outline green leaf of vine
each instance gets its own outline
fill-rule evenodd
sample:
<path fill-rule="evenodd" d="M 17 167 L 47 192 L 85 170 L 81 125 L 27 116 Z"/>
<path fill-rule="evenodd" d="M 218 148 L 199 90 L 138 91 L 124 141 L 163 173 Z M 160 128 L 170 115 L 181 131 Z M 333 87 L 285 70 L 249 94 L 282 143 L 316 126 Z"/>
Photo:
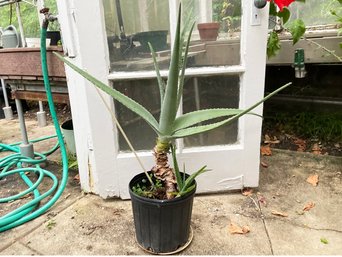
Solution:
<path fill-rule="evenodd" d="M 272 58 L 271 57 L 276 55 L 280 48 L 280 41 L 278 35 L 275 31 L 272 31 L 269 35 L 267 43 L 267 54 L 268 58 Z"/>
<path fill-rule="evenodd" d="M 290 11 L 286 8 L 285 9 L 284 7 L 282 12 L 278 12 L 277 16 L 283 19 L 283 24 L 287 23 L 289 19 L 291 14 L 290 15 Z"/>
<path fill-rule="evenodd" d="M 277 16 L 277 12 L 278 14 L 277 9 L 277 8 L 275 4 L 273 3 L 275 2 L 270 2 L 270 4 L 269 15 L 273 16 Z"/>
<path fill-rule="evenodd" d="M 297 43 L 299 40 L 304 34 L 306 29 L 305 26 L 304 22 L 300 19 L 296 19 L 290 24 L 289 29 L 290 32 L 292 36 L 293 40 L 293 45 Z"/>

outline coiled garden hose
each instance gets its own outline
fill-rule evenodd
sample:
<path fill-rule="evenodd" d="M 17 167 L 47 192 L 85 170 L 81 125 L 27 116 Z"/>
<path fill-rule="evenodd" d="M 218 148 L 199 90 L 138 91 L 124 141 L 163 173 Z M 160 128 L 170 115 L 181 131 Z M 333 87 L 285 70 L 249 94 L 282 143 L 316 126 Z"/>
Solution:
<path fill-rule="evenodd" d="M 67 154 L 54 106 L 49 80 L 46 53 L 46 37 L 48 24 L 48 20 L 45 18 L 41 31 L 41 58 L 43 79 L 50 111 L 56 133 L 56 135 L 33 140 L 30 142 L 36 142 L 58 136 L 58 142 L 52 149 L 44 153 L 34 153 L 34 159 L 20 155 L 19 143 L 15 143 L 10 145 L 0 144 L 0 151 L 10 151 L 15 153 L 4 158 L 0 159 L 0 180 L 8 176 L 18 174 L 28 187 L 27 189 L 15 195 L 3 198 L 0 198 L 0 205 L 6 203 L 17 200 L 28 194 L 33 193 L 33 199 L 20 207 L 1 217 L 0 218 L 0 232 L 16 227 L 38 217 L 46 212 L 59 198 L 63 192 L 66 186 L 68 177 L 68 161 Z M 59 143 L 62 159 L 62 177 L 60 183 L 55 175 L 49 171 L 41 168 L 39 164 L 46 161 L 46 156 L 52 153 L 58 148 Z M 51 188 L 42 194 L 38 191 L 38 187 L 45 177 L 53 181 Z M 26 174 L 33 173 L 39 178 L 33 183 Z M 43 205 L 42 202 L 43 199 L 48 199 Z"/>

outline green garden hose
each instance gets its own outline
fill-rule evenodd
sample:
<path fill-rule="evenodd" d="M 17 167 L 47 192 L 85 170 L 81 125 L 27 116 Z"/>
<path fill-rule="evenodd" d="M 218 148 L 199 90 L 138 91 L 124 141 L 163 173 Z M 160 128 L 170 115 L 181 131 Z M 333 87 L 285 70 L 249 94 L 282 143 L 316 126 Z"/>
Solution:
<path fill-rule="evenodd" d="M 0 198 L 0 204 L 17 200 L 28 194 L 33 193 L 34 198 L 20 207 L 1 217 L 0 218 L 0 232 L 16 227 L 38 217 L 47 211 L 59 198 L 63 192 L 66 186 L 68 177 L 68 161 L 67 154 L 54 106 L 49 80 L 46 53 L 46 38 L 48 23 L 48 19 L 45 19 L 41 30 L 41 53 L 42 71 L 48 103 L 51 115 L 56 132 L 56 136 L 43 137 L 30 142 L 36 142 L 58 136 L 58 142 L 52 149 L 44 153 L 34 153 L 35 157 L 33 159 L 28 157 L 22 156 L 18 146 L 21 143 L 15 143 L 10 145 L 0 144 L 0 151 L 10 151 L 15 153 L 0 159 L 0 180 L 8 176 L 18 174 L 28 187 L 27 189 L 15 195 L 3 198 Z M 60 183 L 55 175 L 49 171 L 41 168 L 39 164 L 46 161 L 46 156 L 52 153 L 58 148 L 59 143 L 62 159 L 62 177 Z M 53 181 L 51 188 L 42 194 L 38 191 L 38 187 L 45 177 Z M 39 178 L 33 183 L 26 174 L 33 173 Z M 41 201 L 48 199 L 43 205 Z M 23 167 L 28 165 L 30 167 Z"/>

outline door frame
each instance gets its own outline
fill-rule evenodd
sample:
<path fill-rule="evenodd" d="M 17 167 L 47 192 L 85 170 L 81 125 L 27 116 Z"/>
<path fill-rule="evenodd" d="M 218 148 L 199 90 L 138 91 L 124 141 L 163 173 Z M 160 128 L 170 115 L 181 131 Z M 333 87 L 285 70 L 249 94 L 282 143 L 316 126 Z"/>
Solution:
<path fill-rule="evenodd" d="M 75 138 L 81 185 L 83 190 L 95 193 L 105 198 L 115 196 L 119 196 L 124 199 L 129 198 L 128 189 L 128 182 L 134 174 L 142 171 L 131 153 L 119 153 L 118 149 L 117 130 L 99 94 L 103 96 L 107 104 L 114 110 L 113 100 L 107 95 L 100 93 L 84 79 L 73 71 L 66 67 L 66 71 L 72 115 L 74 123 Z M 134 79 L 155 78 L 155 71 L 136 72 L 129 75 L 127 72 L 113 72 L 109 75 L 109 60 L 103 8 L 101 0 L 86 1 L 82 0 L 61 0 L 57 1 L 63 37 L 64 48 L 74 63 L 92 73 L 100 80 L 108 85 L 117 80 L 124 80 L 134 76 Z M 179 162 L 184 162 L 192 170 L 198 167 L 197 160 L 205 158 L 209 154 L 214 152 L 216 156 L 227 163 L 226 171 L 213 173 L 213 171 L 207 173 L 198 178 L 198 192 L 214 192 L 247 187 L 258 187 L 259 175 L 260 141 L 262 120 L 258 117 L 250 115 L 240 118 L 238 144 L 222 146 L 199 147 L 188 149 L 182 149 L 182 143 L 177 143 L 180 147 Z M 268 6 L 262 10 L 254 7 L 253 1 L 247 0 L 242 0 L 242 30 L 240 48 L 241 65 L 222 67 L 192 68 L 186 70 L 186 76 L 225 74 L 223 75 L 240 74 L 240 95 L 239 108 L 245 108 L 255 103 L 263 97 L 266 61 L 266 46 L 268 27 Z M 177 1 L 169 1 L 170 9 L 170 32 L 173 36 L 175 29 L 175 20 L 177 8 Z M 153 157 L 151 152 L 138 152 L 146 168 L 150 168 L 153 164 Z M 209 168 L 215 166 L 217 161 L 209 158 L 203 165 L 207 164 Z M 253 110 L 258 114 L 262 115 L 262 105 Z M 167 76 L 167 71 L 161 71 L 162 76 Z"/>

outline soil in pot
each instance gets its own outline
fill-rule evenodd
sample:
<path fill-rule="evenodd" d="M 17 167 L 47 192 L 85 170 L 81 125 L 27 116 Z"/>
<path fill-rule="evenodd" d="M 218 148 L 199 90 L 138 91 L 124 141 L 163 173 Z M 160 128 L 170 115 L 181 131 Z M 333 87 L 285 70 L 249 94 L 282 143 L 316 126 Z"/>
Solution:
<path fill-rule="evenodd" d="M 193 200 L 196 189 L 183 196 L 169 200 L 164 200 L 152 199 L 137 195 L 132 189 L 139 184 L 140 186 L 145 183 L 149 184 L 145 174 L 141 173 L 134 177 L 129 184 L 129 192 L 131 197 L 137 243 L 145 250 L 152 253 L 164 254 L 174 252 L 186 245 L 189 241 L 191 217 L 192 212 Z"/>

